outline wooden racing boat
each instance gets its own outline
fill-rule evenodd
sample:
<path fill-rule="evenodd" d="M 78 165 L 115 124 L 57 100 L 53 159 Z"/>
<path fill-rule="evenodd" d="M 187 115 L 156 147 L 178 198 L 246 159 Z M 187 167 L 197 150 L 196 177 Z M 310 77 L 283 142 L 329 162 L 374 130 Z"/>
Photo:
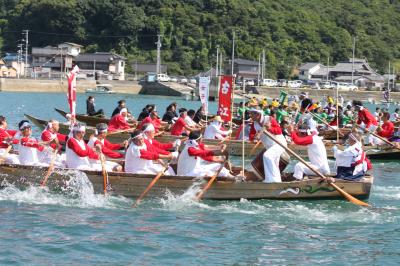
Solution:
<path fill-rule="evenodd" d="M 392 148 L 388 148 L 387 146 L 364 146 L 363 148 L 369 158 L 373 159 L 392 160 L 399 160 L 400 156 L 400 150 Z M 242 156 L 242 140 L 227 140 L 222 144 L 226 144 L 230 155 L 237 156 Z M 118 133 L 107 136 L 108 140 L 114 143 L 120 143 L 130 138 L 130 133 L 125 132 L 123 133 Z M 183 140 L 187 138 L 183 137 L 177 137 L 166 133 L 155 138 L 162 143 L 172 142 L 179 138 Z M 30 115 L 24 114 L 33 124 L 42 129 L 47 125 L 47 121 Z M 289 147 L 298 154 L 303 157 L 307 157 L 307 147 L 293 144 L 290 144 Z M 59 132 L 64 135 L 68 135 L 70 131 L 68 123 L 60 123 L 60 128 Z M 247 141 L 245 141 L 245 153 L 248 157 L 254 147 L 255 143 Z M 207 145 L 222 145 L 220 140 L 207 139 L 203 139 L 203 143 Z M 90 136 L 94 134 L 96 128 L 88 126 L 84 138 L 85 140 L 89 140 Z M 327 157 L 333 158 L 333 153 L 331 148 L 333 144 L 328 142 L 326 142 Z M 255 155 L 263 149 L 263 145 L 261 143 L 253 152 L 253 156 Z M 339 149 L 344 149 L 339 144 Z"/>
<path fill-rule="evenodd" d="M 109 124 L 107 123 L 111 120 L 108 118 L 96 116 L 91 116 L 80 114 L 76 114 L 76 120 L 84 123 L 89 126 L 95 126 L 99 123 L 104 123 Z M 66 114 L 68 113 L 60 109 L 55 108 L 55 111 L 62 115 L 65 119 L 66 118 Z"/>
<path fill-rule="evenodd" d="M 320 182 L 320 178 L 314 178 L 298 181 L 275 183 L 251 182 L 236 182 L 224 179 L 218 179 L 204 195 L 204 199 L 223 200 L 239 200 L 243 198 L 251 200 L 260 199 L 290 200 L 305 199 L 331 199 L 342 198 L 335 189 L 325 182 Z M 138 197 L 145 189 L 153 179 L 155 175 L 145 175 L 121 173 L 115 173 L 109 172 L 109 183 L 112 189 L 110 194 L 128 197 Z M 41 180 L 47 171 L 47 167 L 41 167 L 14 165 L 0 165 L 0 174 L 4 184 L 9 183 L 21 188 L 27 187 L 32 185 L 36 186 L 40 184 Z M 193 177 L 185 176 L 163 176 L 159 180 L 149 192 L 148 197 L 163 197 L 167 190 L 176 195 L 181 195 L 191 187 L 195 181 Z M 336 180 L 335 184 L 353 196 L 362 199 L 368 198 L 373 182 L 373 176 L 366 176 L 359 182 L 340 180 Z M 50 177 L 47 184 L 50 190 L 62 190 L 67 187 L 71 180 L 79 171 L 68 169 L 56 169 Z M 103 177 L 101 172 L 93 171 L 83 171 L 93 185 L 95 193 L 103 193 Z"/>

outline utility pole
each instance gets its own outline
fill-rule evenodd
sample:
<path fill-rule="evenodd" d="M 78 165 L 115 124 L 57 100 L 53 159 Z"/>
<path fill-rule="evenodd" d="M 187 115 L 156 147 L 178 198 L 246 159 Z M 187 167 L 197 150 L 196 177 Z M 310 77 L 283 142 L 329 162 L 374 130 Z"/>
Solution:
<path fill-rule="evenodd" d="M 391 65 L 389 60 L 389 66 L 388 70 L 389 68 L 388 77 L 388 83 L 387 90 L 390 91 L 390 75 Z"/>
<path fill-rule="evenodd" d="M 351 80 L 351 84 L 354 85 L 354 68 L 355 52 L 355 37 L 353 37 L 352 55 L 353 59 L 352 60 L 352 73 Z"/>
<path fill-rule="evenodd" d="M 62 85 L 63 79 L 63 50 L 64 49 L 60 48 L 60 60 L 61 58 L 60 65 L 60 81 Z"/>
<path fill-rule="evenodd" d="M 137 58 L 135 61 L 135 81 L 137 81 Z"/>
<path fill-rule="evenodd" d="M 260 87 L 260 76 L 261 68 L 260 70 L 261 66 L 261 54 L 259 54 L 258 59 L 258 66 L 257 81 L 257 86 Z"/>
<path fill-rule="evenodd" d="M 25 62 L 24 75 L 26 78 L 27 74 L 28 57 L 29 38 L 28 40 L 29 30 L 23 30 L 23 33 L 21 34 L 25 35 Z"/>
<path fill-rule="evenodd" d="M 330 58 L 328 55 L 327 62 L 327 78 L 326 76 L 328 82 L 329 81 L 329 77 L 330 67 L 329 65 L 330 61 L 329 63 Z"/>
<path fill-rule="evenodd" d="M 262 52 L 262 61 L 261 76 L 262 80 L 264 80 L 265 74 L 265 49 L 263 49 Z"/>
<path fill-rule="evenodd" d="M 223 61 L 223 54 L 221 50 L 220 54 L 220 58 L 219 69 L 218 73 L 221 75 L 223 73 L 222 69 Z"/>
<path fill-rule="evenodd" d="M 217 45 L 216 48 L 217 48 L 216 61 L 216 69 L 215 76 L 218 77 L 219 75 L 219 45 Z"/>
<path fill-rule="evenodd" d="M 161 35 L 157 35 L 158 37 L 158 41 L 156 42 L 157 48 L 157 61 L 156 70 L 157 74 L 160 74 L 161 72 Z"/>
<path fill-rule="evenodd" d="M 231 74 L 233 77 L 234 71 L 234 61 L 235 45 L 235 31 L 233 31 L 232 47 L 232 57 L 231 70 Z"/>
<path fill-rule="evenodd" d="M 23 45 L 22 43 L 21 43 L 17 45 L 18 49 L 17 59 L 18 67 L 17 76 L 18 80 L 20 78 L 21 70 L 21 65 Z"/>

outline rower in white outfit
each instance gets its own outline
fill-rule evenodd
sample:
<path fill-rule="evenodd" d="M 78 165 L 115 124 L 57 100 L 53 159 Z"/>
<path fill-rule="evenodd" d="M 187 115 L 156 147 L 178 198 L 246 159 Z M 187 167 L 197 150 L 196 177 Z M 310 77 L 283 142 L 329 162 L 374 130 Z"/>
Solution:
<path fill-rule="evenodd" d="M 370 163 L 365 153 L 362 149 L 362 145 L 360 141 L 360 136 L 356 133 L 350 133 L 346 142 L 350 145 L 342 151 L 338 149 L 336 145 L 332 147 L 334 154 L 335 159 L 336 157 L 337 177 L 335 178 L 347 179 L 352 180 L 360 178 L 364 176 L 366 172 L 372 168 Z"/>
<path fill-rule="evenodd" d="M 221 129 L 221 128 L 223 121 L 221 117 L 219 116 L 215 116 L 213 120 L 206 128 L 204 134 L 204 139 L 217 139 L 222 140 L 226 138 L 232 131 L 230 130 L 226 131 Z"/>
<path fill-rule="evenodd" d="M 285 138 L 282 134 L 282 130 L 279 124 L 274 117 L 263 115 L 262 110 L 254 109 L 250 109 L 250 116 L 254 122 L 253 127 L 255 131 L 260 138 L 266 150 L 263 156 L 263 161 L 265 176 L 264 182 L 267 183 L 282 182 L 281 175 L 279 167 L 279 163 L 281 155 L 285 152 L 285 149 L 283 148 L 265 134 L 263 133 L 264 129 L 274 135 L 275 139 L 285 146 L 288 146 Z"/>
<path fill-rule="evenodd" d="M 208 147 L 201 142 L 202 136 L 199 131 L 194 131 L 189 134 L 189 139 L 186 141 L 185 146 L 180 155 L 178 161 L 177 172 L 179 176 L 186 176 L 201 177 L 214 176 L 221 166 L 221 163 L 225 161 L 220 159 L 215 156 L 227 156 L 226 150 L 226 145 L 221 146 L 219 150 L 214 150 L 208 149 Z M 230 174 L 229 170 L 223 167 L 218 176 L 221 177 L 234 177 Z"/>
<path fill-rule="evenodd" d="M 308 155 L 310 162 L 309 164 L 323 174 L 328 174 L 330 171 L 327 159 L 326 149 L 321 137 L 311 131 L 307 123 L 305 123 L 300 125 L 298 130 L 296 133 L 293 129 L 293 125 L 288 128 L 291 133 L 291 137 L 294 143 L 298 145 L 307 146 Z M 293 175 L 296 179 L 301 180 L 304 178 L 304 175 L 315 175 L 307 166 L 300 162 L 294 166 L 294 175 Z"/>
<path fill-rule="evenodd" d="M 99 154 L 100 154 L 101 149 L 96 152 L 86 144 L 83 138 L 85 134 L 86 129 L 84 125 L 80 123 L 74 125 L 72 132 L 72 137 L 69 138 L 66 145 L 66 163 L 68 168 L 80 170 L 88 170 L 101 171 L 102 167 Z M 106 161 L 105 164 L 106 170 L 109 171 L 117 170 L 118 164 L 111 162 Z"/>
<path fill-rule="evenodd" d="M 125 159 L 125 172 L 129 173 L 138 174 L 150 174 L 155 175 L 164 170 L 165 168 L 164 163 L 159 159 L 166 159 L 171 160 L 174 156 L 171 154 L 165 155 L 157 152 L 153 150 L 149 150 L 144 141 L 144 139 L 141 130 L 135 130 L 131 135 L 131 142 L 126 152 Z M 175 175 L 174 170 L 169 166 L 165 174 L 168 175 Z M 153 161 L 159 160 L 158 164 Z"/>
<path fill-rule="evenodd" d="M 18 153 L 19 151 L 18 157 L 20 164 L 24 165 L 41 166 L 46 166 L 49 164 L 42 163 L 39 158 L 39 153 L 44 151 L 49 148 L 44 146 L 39 143 L 37 139 L 32 137 L 32 131 L 30 123 L 26 120 L 22 120 L 18 125 L 21 133 L 20 143 L 18 147 Z"/>

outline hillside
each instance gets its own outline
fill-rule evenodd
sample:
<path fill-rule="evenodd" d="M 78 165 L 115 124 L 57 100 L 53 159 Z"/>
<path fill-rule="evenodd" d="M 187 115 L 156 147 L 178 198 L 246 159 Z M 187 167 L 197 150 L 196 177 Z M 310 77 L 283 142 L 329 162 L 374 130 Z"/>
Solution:
<path fill-rule="evenodd" d="M 162 34 L 162 61 L 169 63 L 169 72 L 175 74 L 189 74 L 209 68 L 215 61 L 217 44 L 221 47 L 226 58 L 231 56 L 231 46 L 232 32 L 236 30 L 237 42 L 237 56 L 257 60 L 262 48 L 266 49 L 267 73 L 272 77 L 287 77 L 294 66 L 306 61 L 317 61 L 326 62 L 329 56 L 331 64 L 351 57 L 352 36 L 357 36 L 356 57 L 368 59 L 371 65 L 383 72 L 387 66 L 389 60 L 393 61 L 400 57 L 400 0 L 327 0 L 323 1 L 317 0 L 184 0 L 71 0 L 67 1 L 47 0 L 3 0 L 0 4 L 0 52 L 14 52 L 22 30 L 30 29 L 30 45 L 35 46 L 54 45 L 64 41 L 74 42 L 84 45 L 87 51 L 114 51 L 128 57 L 132 61 L 156 61 L 155 44 L 158 34 Z"/>

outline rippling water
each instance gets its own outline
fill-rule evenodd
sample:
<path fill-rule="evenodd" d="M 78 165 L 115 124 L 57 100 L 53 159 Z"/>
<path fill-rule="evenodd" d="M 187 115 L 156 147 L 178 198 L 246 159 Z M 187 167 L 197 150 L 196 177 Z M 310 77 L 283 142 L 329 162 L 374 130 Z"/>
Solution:
<path fill-rule="evenodd" d="M 162 199 L 145 199 L 137 209 L 130 208 L 133 200 L 128 198 L 93 194 L 93 188 L 84 174 L 71 174 L 74 182 L 70 182 L 70 189 L 56 193 L 37 187 L 20 190 L 10 185 L 0 191 L 0 264 L 71 264 L 160 265 L 171 264 L 175 265 L 208 264 L 265 265 L 269 264 L 288 265 L 324 264 L 329 265 L 396 265 L 400 260 L 400 229 L 399 225 L 400 211 L 400 162 L 375 161 L 374 166 L 375 181 L 370 199 L 373 208 L 361 208 L 344 201 L 272 201 L 268 200 L 250 201 L 211 201 L 195 202 L 191 200 L 194 192 L 190 190 L 183 195 L 174 195 L 167 192 Z M 46 118 L 61 118 L 52 108 L 66 106 L 65 94 L 0 93 L 0 113 L 8 116 L 11 128 L 27 113 Z M 145 103 L 157 103 L 161 114 L 172 98 L 111 95 L 97 97 L 97 105 L 110 114 L 119 98 L 127 98 L 128 107 L 137 115 Z M 200 103 L 178 101 L 181 106 L 198 108 Z M 78 101 L 83 104 L 86 95 L 79 95 Z M 78 111 L 83 112 L 86 106 L 78 104 Z"/>

